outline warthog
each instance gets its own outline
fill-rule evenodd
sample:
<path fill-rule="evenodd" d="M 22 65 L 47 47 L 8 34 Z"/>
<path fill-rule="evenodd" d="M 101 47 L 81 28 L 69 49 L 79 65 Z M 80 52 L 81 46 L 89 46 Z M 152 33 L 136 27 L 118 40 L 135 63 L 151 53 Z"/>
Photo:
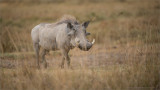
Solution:
<path fill-rule="evenodd" d="M 75 17 L 68 15 L 64 15 L 59 21 L 55 23 L 42 23 L 34 27 L 31 32 L 31 36 L 32 38 L 33 44 L 37 59 L 37 65 L 40 69 L 39 60 L 39 55 L 40 47 L 42 47 L 42 58 L 41 62 L 44 62 L 45 67 L 47 67 L 47 63 L 45 59 L 45 56 L 48 51 L 49 53 L 49 50 L 54 50 L 52 51 L 59 50 L 60 50 L 62 54 L 63 58 L 62 60 L 61 67 L 62 69 L 64 66 L 64 60 L 66 60 L 69 67 L 70 65 L 70 59 L 68 54 L 70 50 L 76 47 L 80 48 L 81 50 L 88 51 L 93 45 L 95 41 L 95 39 L 93 39 L 93 42 L 89 42 L 86 37 L 86 36 L 90 34 L 91 33 L 86 32 L 86 29 L 89 23 L 89 21 L 85 22 L 81 24 L 75 19 Z"/>

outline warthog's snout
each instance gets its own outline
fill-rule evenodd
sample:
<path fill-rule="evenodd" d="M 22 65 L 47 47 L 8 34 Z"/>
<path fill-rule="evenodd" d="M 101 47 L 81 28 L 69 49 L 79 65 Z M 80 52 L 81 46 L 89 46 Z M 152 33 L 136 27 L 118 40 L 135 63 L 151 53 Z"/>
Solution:
<path fill-rule="evenodd" d="M 95 41 L 95 40 L 94 38 L 92 42 L 88 42 L 88 40 L 86 44 L 79 43 L 78 47 L 82 50 L 87 51 L 92 47 Z"/>

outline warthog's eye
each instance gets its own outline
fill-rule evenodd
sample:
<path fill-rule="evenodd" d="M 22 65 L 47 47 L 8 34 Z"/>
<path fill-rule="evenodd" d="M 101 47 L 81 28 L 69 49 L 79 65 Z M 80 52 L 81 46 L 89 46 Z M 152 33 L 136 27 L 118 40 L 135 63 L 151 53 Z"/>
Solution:
<path fill-rule="evenodd" d="M 77 31 L 75 28 L 71 29 L 75 32 Z"/>
<path fill-rule="evenodd" d="M 78 22 L 75 22 L 76 25 L 78 25 Z"/>

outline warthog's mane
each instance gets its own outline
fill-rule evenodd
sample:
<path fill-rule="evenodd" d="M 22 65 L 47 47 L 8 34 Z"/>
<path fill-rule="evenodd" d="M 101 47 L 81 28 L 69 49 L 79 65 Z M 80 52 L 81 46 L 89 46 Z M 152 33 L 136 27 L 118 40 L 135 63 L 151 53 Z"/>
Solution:
<path fill-rule="evenodd" d="M 66 23 L 79 24 L 79 23 L 75 17 L 70 15 L 64 15 L 60 20 L 56 22 L 56 26 L 57 25 L 61 24 Z"/>

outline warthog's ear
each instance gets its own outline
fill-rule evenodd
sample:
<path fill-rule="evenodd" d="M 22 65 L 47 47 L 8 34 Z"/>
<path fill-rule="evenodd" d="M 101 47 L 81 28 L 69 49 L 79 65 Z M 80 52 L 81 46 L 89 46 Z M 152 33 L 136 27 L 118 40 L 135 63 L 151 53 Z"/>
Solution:
<path fill-rule="evenodd" d="M 90 22 L 91 21 L 87 21 L 83 23 L 82 26 L 85 26 L 83 27 L 87 28 Z"/>
<path fill-rule="evenodd" d="M 73 27 L 73 26 L 70 22 L 68 23 L 67 24 L 67 28 L 72 29 Z"/>

